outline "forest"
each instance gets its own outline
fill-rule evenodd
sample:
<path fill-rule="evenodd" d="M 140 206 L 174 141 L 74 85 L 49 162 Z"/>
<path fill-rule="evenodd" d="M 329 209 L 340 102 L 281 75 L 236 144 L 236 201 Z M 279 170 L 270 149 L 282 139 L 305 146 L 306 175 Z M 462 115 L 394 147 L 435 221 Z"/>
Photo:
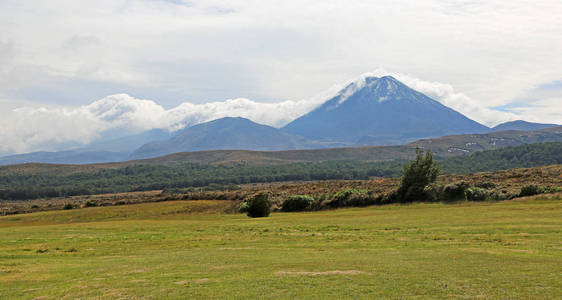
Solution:
<path fill-rule="evenodd" d="M 349 161 L 331 161 L 312 163 L 298 163 L 270 166 L 213 165 L 209 164 L 185 163 L 170 165 L 132 165 L 115 169 L 101 169 L 94 171 L 87 171 L 66 175 L 59 175 L 55 173 L 4 173 L 0 177 L 0 200 L 21 200 L 68 196 L 169 189 L 175 188 L 208 187 L 219 189 L 223 186 L 228 186 L 253 183 L 292 181 L 327 180 L 346 180 L 367 179 L 375 177 L 397 177 L 402 175 L 405 159 L 379 162 Z M 562 164 L 562 142 L 530 144 L 474 153 L 469 155 L 443 159 L 436 158 L 441 174 L 459 174 L 558 164 Z"/>

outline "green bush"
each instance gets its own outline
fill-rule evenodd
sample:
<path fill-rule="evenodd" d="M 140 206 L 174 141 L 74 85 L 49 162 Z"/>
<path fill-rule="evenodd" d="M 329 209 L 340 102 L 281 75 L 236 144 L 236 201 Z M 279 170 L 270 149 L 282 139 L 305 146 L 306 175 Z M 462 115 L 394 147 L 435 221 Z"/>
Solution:
<path fill-rule="evenodd" d="M 488 194 L 486 190 L 482 188 L 478 187 L 471 187 L 466 190 L 466 196 L 467 200 L 472 201 L 483 201 L 487 199 Z"/>
<path fill-rule="evenodd" d="M 350 200 L 353 196 L 353 198 L 361 197 L 358 195 L 366 193 L 366 190 L 365 190 L 350 188 L 336 193 L 332 195 L 329 201 L 325 202 L 325 206 L 326 205 L 333 208 L 351 206 L 350 204 Z"/>
<path fill-rule="evenodd" d="M 302 211 L 310 208 L 314 201 L 314 200 L 311 196 L 305 195 L 292 195 L 294 196 L 290 196 L 282 203 L 282 207 L 281 210 L 287 212 Z"/>
<path fill-rule="evenodd" d="M 443 190 L 443 186 L 438 184 L 433 183 L 427 186 L 423 189 L 421 197 L 424 201 L 429 202 L 436 202 L 440 200 L 442 196 Z"/>
<path fill-rule="evenodd" d="M 386 203 L 390 203 L 385 201 L 385 196 L 381 195 L 377 195 L 373 192 L 369 192 L 365 190 L 350 188 L 333 194 L 329 201 L 325 202 L 324 205 L 334 208 L 341 207 L 359 207 L 363 206 L 376 205 Z"/>
<path fill-rule="evenodd" d="M 445 201 L 460 201 L 465 200 L 467 199 L 466 194 L 466 190 L 468 189 L 469 185 L 469 184 L 465 182 L 462 182 L 458 183 L 453 183 L 445 186 L 443 190 L 443 194 L 442 199 Z"/>
<path fill-rule="evenodd" d="M 248 202 L 247 215 L 253 218 L 261 217 L 265 217 L 269 216 L 271 207 L 271 203 L 268 198 L 268 195 L 264 193 L 260 193 L 251 198 Z"/>
<path fill-rule="evenodd" d="M 248 211 L 248 203 L 247 201 L 243 201 L 239 207 L 238 209 L 239 213 L 247 213 Z"/>
<path fill-rule="evenodd" d="M 497 185 L 492 182 L 481 182 L 474 185 L 477 186 L 475 187 L 486 189 L 492 189 L 496 187 L 496 186 Z"/>
<path fill-rule="evenodd" d="M 96 203 L 92 201 L 86 201 L 83 205 L 83 207 L 94 207 L 98 206 L 97 203 Z"/>
<path fill-rule="evenodd" d="M 544 193 L 545 191 L 546 190 L 542 187 L 537 185 L 526 185 L 528 186 L 523 186 L 520 191 L 519 196 L 530 196 Z"/>
<path fill-rule="evenodd" d="M 439 170 L 434 161 L 432 153 L 429 151 L 426 152 L 416 147 L 416 158 L 409 163 L 407 163 L 404 167 L 403 175 L 401 179 L 400 185 L 397 191 L 397 197 L 400 202 L 425 201 L 427 200 L 424 191 L 425 187 L 432 183 L 436 180 Z"/>

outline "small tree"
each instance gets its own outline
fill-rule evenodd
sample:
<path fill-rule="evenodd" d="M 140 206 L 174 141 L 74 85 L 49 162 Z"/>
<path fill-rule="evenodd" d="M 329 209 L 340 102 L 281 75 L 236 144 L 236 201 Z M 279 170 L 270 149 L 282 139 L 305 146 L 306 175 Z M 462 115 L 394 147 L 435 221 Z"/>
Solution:
<path fill-rule="evenodd" d="M 253 218 L 260 217 L 266 217 L 270 215 L 271 204 L 266 193 L 260 193 L 251 198 L 248 202 L 247 213 L 248 216 Z"/>
<path fill-rule="evenodd" d="M 431 151 L 425 152 L 419 148 L 416 148 L 416 158 L 409 163 L 405 164 L 402 178 L 397 193 L 398 200 L 401 202 L 411 202 L 417 200 L 425 200 L 424 188 L 435 181 L 438 175 L 439 170 L 434 161 Z"/>

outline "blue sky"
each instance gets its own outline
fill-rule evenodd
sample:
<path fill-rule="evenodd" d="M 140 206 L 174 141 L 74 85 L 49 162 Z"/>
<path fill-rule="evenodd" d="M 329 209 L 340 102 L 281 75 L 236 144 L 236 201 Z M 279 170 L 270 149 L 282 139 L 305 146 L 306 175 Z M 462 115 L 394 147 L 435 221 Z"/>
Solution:
<path fill-rule="evenodd" d="M 539 122 L 562 123 L 562 3 L 558 1 L 450 1 L 446 0 L 410 1 L 305 1 L 210 0 L 202 1 L 104 0 L 96 1 L 54 0 L 21 1 L 5 0 L 0 3 L 0 121 L 0 138 L 10 144 L 10 148 L 0 149 L 0 154 L 43 149 L 55 149 L 58 142 L 76 139 L 84 143 L 96 138 L 95 131 L 106 130 L 92 114 L 92 123 L 83 123 L 90 131 L 74 131 L 70 115 L 89 110 L 91 103 L 115 94 L 127 94 L 129 98 L 121 98 L 112 105 L 143 107 L 141 99 L 153 101 L 153 109 L 189 113 L 193 122 L 222 114 L 236 114 L 253 117 L 257 121 L 278 126 L 316 104 L 325 93 L 367 72 L 395 74 L 438 100 L 487 125 L 519 118 Z M 56 130 L 46 130 L 47 124 L 36 123 L 46 114 L 57 120 L 67 120 Z M 163 124 L 143 122 L 123 125 L 132 132 Z M 274 117 L 259 109 L 268 109 L 283 102 L 284 116 Z M 17 128 L 7 122 L 26 118 L 29 129 Z M 237 108 L 223 101 L 239 98 L 251 101 Z M 152 117 L 126 115 L 123 120 L 148 120 Z M 137 113 L 152 114 L 139 109 Z"/>

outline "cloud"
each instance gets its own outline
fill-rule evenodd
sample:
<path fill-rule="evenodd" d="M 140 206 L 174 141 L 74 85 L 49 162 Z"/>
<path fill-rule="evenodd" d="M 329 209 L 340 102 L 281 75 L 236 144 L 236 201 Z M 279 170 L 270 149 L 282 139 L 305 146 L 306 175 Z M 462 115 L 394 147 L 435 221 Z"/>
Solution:
<path fill-rule="evenodd" d="M 117 89 L 110 93 L 126 92 L 139 97 L 158 99 L 163 106 L 172 107 L 186 101 L 200 103 L 238 97 L 267 101 L 308 98 L 332 84 L 380 66 L 434 82 L 447 82 L 484 107 L 506 105 L 537 85 L 562 79 L 562 17 L 562 4 L 557 0 L 531 2 L 522 0 L 458 1 L 439 0 L 417 1 L 372 1 L 350 0 L 344 4 L 338 0 L 315 1 L 310 0 L 264 1 L 233 0 L 183 1 L 123 1 L 103 0 L 91 2 L 64 0 L 54 2 L 49 0 L 21 1 L 0 1 L 0 45 L 10 43 L 10 68 L 6 69 L 0 85 L 0 96 L 18 90 L 20 95 L 39 86 L 66 99 L 75 99 L 73 105 L 85 105 L 101 96 L 92 91 L 82 91 L 71 88 L 73 80 L 88 80 L 127 88 Z M 28 93 L 31 100 L 44 104 L 59 104 L 54 96 L 45 101 L 38 93 Z M 157 94 L 148 94 L 143 92 L 148 85 L 170 96 L 164 100 Z M 0 51 L 1 62 L 8 52 Z"/>
<path fill-rule="evenodd" d="M 3 142 L 0 146 L 0 154 L 17 153 L 44 150 L 59 150 L 88 144 L 104 136 L 109 132 L 115 137 L 136 133 L 155 128 L 161 128 L 173 131 L 192 125 L 228 116 L 238 116 L 248 118 L 259 123 L 280 127 L 313 108 L 324 100 L 321 96 L 307 100 L 293 101 L 285 101 L 277 103 L 261 103 L 242 98 L 202 104 L 184 103 L 168 110 L 151 100 L 137 99 L 126 94 L 115 94 L 77 108 L 61 107 L 50 108 L 42 107 L 24 107 L 9 110 L 0 121 L 0 138 Z"/>

